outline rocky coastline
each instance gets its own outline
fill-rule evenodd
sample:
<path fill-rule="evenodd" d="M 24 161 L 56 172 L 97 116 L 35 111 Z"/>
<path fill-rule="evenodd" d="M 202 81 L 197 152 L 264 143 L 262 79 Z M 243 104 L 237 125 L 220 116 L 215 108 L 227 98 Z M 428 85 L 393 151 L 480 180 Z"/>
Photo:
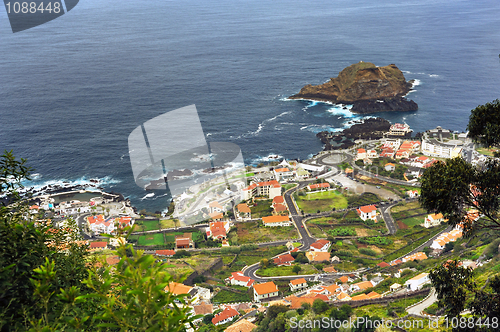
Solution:
<path fill-rule="evenodd" d="M 348 67 L 342 70 L 337 77 L 331 79 L 327 82 L 323 84 L 314 86 L 310 84 L 303 87 L 299 93 L 289 97 L 289 99 L 305 99 L 332 103 L 337 104 L 353 104 L 351 112 L 362 114 L 386 111 L 414 111 L 418 109 L 418 104 L 411 100 L 408 100 L 405 96 L 411 91 L 414 81 L 407 81 L 399 68 L 394 63 L 384 67 L 377 67 L 373 63 L 365 62 L 359 62 Z"/>
<path fill-rule="evenodd" d="M 385 133 L 389 131 L 391 125 L 390 122 L 382 118 L 370 118 L 360 122 L 356 123 L 349 128 L 345 129 L 341 132 L 334 132 L 324 131 L 320 132 L 316 135 L 324 145 L 324 151 L 346 149 L 355 145 L 354 141 L 358 139 L 379 139 L 383 137 Z"/>

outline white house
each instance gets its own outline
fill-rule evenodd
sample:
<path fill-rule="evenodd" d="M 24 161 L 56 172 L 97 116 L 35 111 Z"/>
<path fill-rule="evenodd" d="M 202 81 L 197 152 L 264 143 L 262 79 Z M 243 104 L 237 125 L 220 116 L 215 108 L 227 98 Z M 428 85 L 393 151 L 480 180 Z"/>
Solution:
<path fill-rule="evenodd" d="M 462 150 L 461 146 L 449 144 L 442 143 L 434 139 L 424 139 L 422 142 L 422 153 L 427 156 L 435 156 L 445 158 L 452 158 L 460 156 Z"/>
<path fill-rule="evenodd" d="M 236 317 L 240 315 L 239 314 L 234 308 L 227 306 L 223 311 L 218 314 L 216 314 L 212 320 L 212 323 L 217 326 L 217 325 L 221 325 L 231 321 Z"/>
<path fill-rule="evenodd" d="M 290 226 L 291 224 L 289 216 L 285 216 L 275 215 L 276 216 L 272 216 L 262 217 L 262 219 L 264 226 L 268 227 L 285 226 Z"/>
<path fill-rule="evenodd" d="M 356 160 L 362 160 L 366 158 L 367 158 L 367 154 L 365 149 L 361 148 L 357 150 L 357 153 Z"/>
<path fill-rule="evenodd" d="M 96 216 L 91 216 L 87 217 L 87 224 L 90 230 L 96 234 L 106 233 L 109 234 L 113 233 L 115 229 L 114 220 L 113 218 L 109 218 L 105 220 L 103 215 L 98 215 Z"/>
<path fill-rule="evenodd" d="M 422 287 L 425 283 L 430 281 L 429 277 L 429 273 L 422 273 L 406 281 L 405 284 L 409 290 L 414 291 L 415 291 L 422 288 Z"/>
<path fill-rule="evenodd" d="M 209 213 L 209 214 L 214 213 L 219 213 L 224 212 L 224 208 L 216 201 L 213 201 L 209 203 L 209 209 L 208 207 Z"/>
<path fill-rule="evenodd" d="M 248 288 L 252 286 L 254 282 L 254 280 L 249 277 L 244 276 L 243 272 L 239 271 L 237 272 L 232 272 L 230 277 L 226 279 L 226 282 L 230 283 L 232 285 L 242 286 Z"/>
<path fill-rule="evenodd" d="M 284 182 L 294 180 L 295 176 L 294 172 L 289 169 L 290 168 L 285 167 L 284 168 L 280 168 L 274 169 L 274 171 L 275 177 L 277 181 Z"/>
<path fill-rule="evenodd" d="M 278 289 L 274 282 L 271 281 L 269 282 L 259 284 L 255 284 L 253 285 L 254 291 L 254 300 L 255 302 L 259 302 L 262 300 L 278 296 Z"/>
<path fill-rule="evenodd" d="M 415 198 L 419 196 L 418 191 L 416 190 L 409 190 L 405 193 L 411 198 Z"/>
<path fill-rule="evenodd" d="M 303 278 L 298 279 L 290 280 L 290 281 L 289 285 L 292 292 L 294 292 L 301 289 L 307 288 L 307 281 Z"/>
<path fill-rule="evenodd" d="M 307 186 L 307 189 L 310 191 L 322 191 L 330 189 L 330 187 L 331 187 L 329 183 L 319 183 L 315 184 L 311 184 Z"/>
<path fill-rule="evenodd" d="M 430 214 L 425 218 L 423 226 L 426 228 L 428 228 L 440 225 L 444 220 L 444 218 L 442 214 L 440 213 L 438 214 Z"/>
<path fill-rule="evenodd" d="M 237 205 L 235 209 L 235 214 L 236 220 L 241 221 L 250 220 L 251 218 L 251 210 L 249 206 L 245 203 L 241 203 Z"/>
<path fill-rule="evenodd" d="M 207 230 L 207 237 L 210 238 L 210 237 L 217 240 L 222 240 L 227 238 L 227 233 L 229 232 L 230 228 L 230 222 L 228 221 L 218 221 L 214 222 L 210 222 L 209 224 L 209 228 Z"/>
<path fill-rule="evenodd" d="M 385 170 L 388 171 L 394 171 L 395 169 L 395 164 L 391 163 L 387 163 L 384 167 Z"/>
<path fill-rule="evenodd" d="M 310 245 L 310 251 L 321 252 L 328 252 L 328 248 L 329 249 L 331 244 L 328 240 L 322 239 L 319 240 Z"/>
<path fill-rule="evenodd" d="M 376 212 L 377 208 L 373 205 L 369 205 L 367 206 L 363 206 L 356 210 L 361 219 L 364 220 L 370 219 L 375 220 L 376 218 Z"/>

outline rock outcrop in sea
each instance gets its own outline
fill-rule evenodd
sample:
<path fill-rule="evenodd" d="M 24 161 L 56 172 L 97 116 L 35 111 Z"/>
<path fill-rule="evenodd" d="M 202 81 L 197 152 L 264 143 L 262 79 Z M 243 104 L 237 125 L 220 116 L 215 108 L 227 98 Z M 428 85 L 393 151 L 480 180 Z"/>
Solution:
<path fill-rule="evenodd" d="M 320 132 L 316 135 L 324 145 L 324 150 L 326 151 L 330 150 L 345 149 L 349 148 L 355 144 L 354 141 L 358 139 L 370 140 L 382 138 L 389 130 L 391 125 L 390 122 L 382 118 L 368 118 L 359 123 L 354 124 L 349 128 L 345 129 L 341 132 L 335 132 L 324 131 Z"/>
<path fill-rule="evenodd" d="M 367 113 L 387 111 L 413 111 L 418 109 L 418 105 L 414 101 L 404 98 L 411 90 L 413 84 L 413 80 L 407 81 L 399 68 L 394 63 L 384 67 L 377 67 L 373 63 L 365 62 L 359 62 L 348 67 L 341 71 L 338 76 L 323 84 L 315 86 L 309 84 L 303 87 L 298 94 L 293 95 L 288 99 L 306 99 L 319 101 L 330 102 L 337 104 L 353 104 L 351 111 L 355 113 Z"/>

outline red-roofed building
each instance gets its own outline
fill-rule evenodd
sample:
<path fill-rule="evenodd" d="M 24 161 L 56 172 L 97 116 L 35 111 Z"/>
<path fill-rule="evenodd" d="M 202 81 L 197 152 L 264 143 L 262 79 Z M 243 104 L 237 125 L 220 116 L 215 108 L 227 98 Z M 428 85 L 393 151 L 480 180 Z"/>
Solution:
<path fill-rule="evenodd" d="M 371 220 L 376 220 L 376 212 L 377 208 L 373 205 L 369 205 L 367 206 L 363 206 L 356 210 L 358 214 L 362 220 L 373 219 Z"/>
<path fill-rule="evenodd" d="M 244 276 L 243 272 L 239 271 L 237 272 L 232 272 L 230 277 L 226 279 L 226 282 L 231 284 L 232 285 L 236 285 L 245 287 L 249 288 L 253 285 L 255 281 L 249 277 Z"/>
<path fill-rule="evenodd" d="M 267 299 L 278 296 L 278 289 L 274 282 L 271 281 L 269 282 L 259 284 L 255 284 L 253 285 L 254 291 L 254 300 L 255 302 L 259 302 L 262 300 Z"/>
<path fill-rule="evenodd" d="M 389 264 L 385 262 L 380 262 L 382 263 L 379 263 L 376 265 L 382 268 L 390 267 L 390 266 Z"/>
<path fill-rule="evenodd" d="M 357 160 L 361 160 L 367 158 L 366 150 L 362 148 L 361 148 L 357 150 L 357 154 L 356 158 Z"/>
<path fill-rule="evenodd" d="M 291 266 L 291 263 L 295 260 L 291 254 L 283 254 L 273 259 L 274 264 L 278 265 L 276 266 L 280 266 L 284 265 L 287 266 Z"/>
<path fill-rule="evenodd" d="M 331 243 L 328 240 L 322 239 L 319 240 L 310 245 L 310 251 L 327 252 L 330 247 Z"/>
<path fill-rule="evenodd" d="M 161 256 L 172 257 L 175 253 L 175 251 L 173 250 L 156 250 L 155 253 L 157 256 Z"/>
<path fill-rule="evenodd" d="M 195 245 L 193 241 L 192 240 L 192 234 L 190 233 L 185 233 L 182 235 L 176 235 L 175 238 L 176 247 L 177 249 L 181 249 L 194 248 Z"/>
<path fill-rule="evenodd" d="M 102 242 L 91 242 L 89 245 L 89 250 L 93 251 L 96 250 L 102 250 L 107 249 L 107 242 L 106 242 L 100 241 Z"/>
<path fill-rule="evenodd" d="M 213 319 L 212 318 L 212 323 L 217 326 L 217 325 L 221 325 L 231 321 L 236 317 L 240 315 L 239 314 L 236 310 L 231 307 L 227 306 L 221 313 L 215 315 Z"/>
<path fill-rule="evenodd" d="M 255 183 L 252 184 L 246 188 L 242 189 L 242 200 L 248 200 L 256 196 L 264 196 L 272 199 L 277 196 L 281 196 L 281 187 L 280 183 L 276 180 L 271 180 L 271 181 Z"/>
<path fill-rule="evenodd" d="M 222 240 L 227 238 L 227 233 L 230 229 L 230 225 L 228 221 L 218 221 L 216 222 L 210 222 L 209 227 L 207 231 L 207 237 L 212 238 L 218 240 Z"/>
<path fill-rule="evenodd" d="M 286 168 L 279 168 L 274 170 L 274 174 L 277 181 L 288 181 L 293 180 L 295 176 L 293 171 L 288 168 L 284 167 Z"/>
<path fill-rule="evenodd" d="M 129 216 L 122 216 L 124 217 L 117 218 L 116 221 L 118 225 L 118 227 L 123 228 L 130 226 L 131 226 L 134 224 L 134 220 Z"/>
<path fill-rule="evenodd" d="M 389 265 L 394 266 L 404 263 L 402 261 L 398 259 L 399 260 L 396 260 L 390 263 L 392 264 Z"/>
<path fill-rule="evenodd" d="M 237 205 L 235 211 L 236 220 L 240 221 L 249 220 L 251 219 L 251 210 L 246 203 L 241 203 Z"/>
<path fill-rule="evenodd" d="M 303 278 L 298 279 L 290 280 L 289 285 L 292 292 L 294 292 L 301 289 L 307 288 L 307 281 Z"/>
<path fill-rule="evenodd" d="M 106 233 L 111 235 L 114 231 L 115 227 L 113 218 L 109 218 L 105 220 L 103 215 L 98 215 L 96 216 L 91 216 L 87 217 L 87 224 L 90 230 L 96 234 Z"/>
<path fill-rule="evenodd" d="M 272 227 L 279 226 L 290 226 L 290 218 L 287 216 L 276 215 L 274 216 L 270 216 L 262 217 L 262 219 L 264 226 L 268 226 Z"/>
<path fill-rule="evenodd" d="M 319 183 L 317 184 L 312 184 L 307 186 L 307 189 L 310 191 L 322 191 L 327 190 L 331 187 L 329 183 Z"/>

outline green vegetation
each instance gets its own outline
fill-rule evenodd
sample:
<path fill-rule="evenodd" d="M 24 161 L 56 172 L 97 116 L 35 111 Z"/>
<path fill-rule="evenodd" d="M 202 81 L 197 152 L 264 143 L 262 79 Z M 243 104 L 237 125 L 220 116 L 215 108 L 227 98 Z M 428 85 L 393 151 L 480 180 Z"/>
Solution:
<path fill-rule="evenodd" d="M 331 211 L 334 209 L 343 209 L 347 207 L 347 200 L 340 192 L 336 191 L 326 191 L 314 193 L 308 193 L 304 191 L 304 195 L 298 193 L 294 193 L 294 198 L 300 210 L 304 211 L 304 213 L 308 214 L 327 211 Z"/>
<path fill-rule="evenodd" d="M 350 207 L 354 207 L 368 205 L 374 204 L 379 202 L 382 200 L 376 194 L 372 193 L 365 192 L 360 195 L 356 195 L 348 196 L 348 206 Z"/>
<path fill-rule="evenodd" d="M 248 204 L 251 210 L 251 214 L 254 219 L 261 218 L 264 216 L 268 216 L 272 215 L 273 210 L 271 206 L 272 204 L 272 200 L 264 199 L 256 199 L 253 205 L 250 203 Z"/>
<path fill-rule="evenodd" d="M 358 241 L 362 243 L 374 245 L 383 245 L 381 246 L 392 244 L 393 242 L 392 240 L 387 237 L 375 236 L 376 237 L 371 237 L 359 238 Z"/>
<path fill-rule="evenodd" d="M 298 236 L 296 228 L 292 226 L 284 227 L 264 227 L 262 222 L 253 222 L 237 223 L 234 228 L 232 228 L 228 235 L 229 240 L 231 245 L 251 244 L 255 243 L 275 241 L 298 238 Z"/>
<path fill-rule="evenodd" d="M 331 229 L 327 231 L 328 233 L 329 234 L 333 236 L 356 236 L 357 234 L 355 229 L 350 227 L 339 227 L 341 228 L 337 228 Z"/>
<path fill-rule="evenodd" d="M 9 206 L 0 205 L 0 318 L 0 330 L 5 331 L 92 331 L 126 330 L 143 331 L 147 330 L 184 332 L 185 326 L 197 318 L 190 314 L 184 296 L 175 296 L 163 288 L 173 279 L 165 270 L 162 262 L 155 263 L 154 257 L 121 245 L 115 253 L 120 259 L 119 263 L 111 268 L 103 259 L 101 267 L 96 266 L 96 256 L 91 256 L 84 245 L 79 245 L 74 241 L 81 240 L 74 221 L 70 220 L 67 227 L 56 232 L 48 231 L 47 225 L 35 225 L 34 221 L 26 218 L 29 214 L 25 202 L 21 201 L 16 191 L 21 187 L 21 181 L 29 177 L 30 169 L 25 166 L 25 160 L 17 161 L 11 152 L 6 152 L 0 159 L 0 196 L 7 194 L 11 199 Z M 65 246 L 67 250 L 59 250 Z"/>
<path fill-rule="evenodd" d="M 242 293 L 229 291 L 227 290 L 221 290 L 213 297 L 212 302 L 215 303 L 224 303 L 245 302 L 249 302 L 253 301 L 253 299 L 249 294 L 248 292 Z"/>
<path fill-rule="evenodd" d="M 297 265 L 293 265 L 291 266 L 272 266 L 265 269 L 259 269 L 256 273 L 256 275 L 264 277 L 283 276 L 296 275 L 297 273 L 293 271 L 293 267 Z M 306 264 L 307 265 L 300 265 L 301 269 L 300 274 L 303 275 L 307 275 L 311 274 L 318 273 L 318 270 L 314 266 Z"/>

